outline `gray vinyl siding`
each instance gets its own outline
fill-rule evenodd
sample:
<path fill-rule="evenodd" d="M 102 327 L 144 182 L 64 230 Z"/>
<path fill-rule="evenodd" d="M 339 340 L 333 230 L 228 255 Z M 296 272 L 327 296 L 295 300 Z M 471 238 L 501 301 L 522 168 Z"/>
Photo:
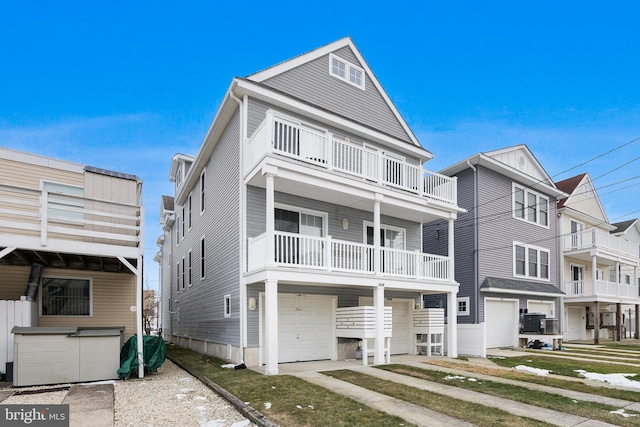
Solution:
<path fill-rule="evenodd" d="M 223 133 L 206 166 L 206 186 L 205 211 L 200 215 L 200 179 L 195 185 L 192 191 L 192 227 L 181 240 L 173 258 L 172 270 L 183 256 L 187 263 L 188 251 L 192 251 L 192 286 L 187 285 L 176 294 L 176 271 L 172 272 L 171 276 L 174 311 L 180 310 L 178 322 L 177 315 L 173 316 L 173 334 L 224 344 L 240 345 L 239 286 L 240 262 L 240 240 L 239 151 L 239 121 L 237 110 Z M 224 318 L 223 300 L 226 294 L 231 294 L 231 318 Z M 201 280 L 201 240 L 205 237 L 205 278 Z M 182 209 L 176 206 L 176 211 L 181 213 Z"/>
<path fill-rule="evenodd" d="M 374 288 L 358 287 L 332 287 L 312 286 L 278 285 L 278 294 L 286 293 L 314 295 L 337 296 L 337 307 L 346 307 L 357 306 L 359 301 L 359 297 L 373 297 Z M 248 347 L 255 347 L 259 346 L 260 320 L 260 309 L 252 310 L 248 310 L 247 315 L 247 321 L 248 329 L 247 333 L 248 343 Z M 417 292 L 385 291 L 385 298 L 415 299 L 416 304 L 420 299 L 420 294 Z M 264 292 L 264 284 L 253 284 L 248 286 L 247 293 L 247 298 L 255 298 L 260 304 L 260 293 Z"/>
<path fill-rule="evenodd" d="M 365 91 L 329 74 L 329 54 L 324 56 L 266 80 L 263 84 L 350 119 L 409 143 L 411 140 L 382 96 L 373 83 L 370 75 L 365 75 Z M 333 52 L 337 56 L 357 66 L 362 68 L 362 64 L 358 62 L 348 46 Z"/>
<path fill-rule="evenodd" d="M 395 154 L 404 157 L 406 161 L 413 164 L 421 165 L 417 157 L 407 156 L 406 154 L 388 147 L 383 147 L 368 140 L 366 140 L 356 135 L 334 127 L 330 124 L 321 122 L 307 118 L 298 114 L 288 111 L 280 106 L 276 106 L 253 98 L 249 98 L 247 116 L 247 134 L 250 138 L 265 118 L 267 110 L 271 109 L 294 119 L 316 127 L 320 129 L 324 129 L 332 133 L 333 137 L 338 140 L 343 140 L 348 137 L 353 144 L 366 144 L 371 147 L 375 147 L 386 152 Z"/>
<path fill-rule="evenodd" d="M 335 239 L 362 243 L 364 234 L 364 221 L 373 222 L 373 212 L 364 211 L 283 193 L 275 192 L 275 204 L 282 204 L 294 207 L 313 210 L 328 214 L 328 235 Z M 255 237 L 265 232 L 266 227 L 265 218 L 265 190 L 257 187 L 247 187 L 247 238 Z M 406 244 L 406 250 L 420 250 L 420 224 L 402 219 L 381 215 L 381 224 L 402 228 L 406 230 L 405 240 Z M 348 219 L 348 230 L 343 229 L 343 219 Z"/>
<path fill-rule="evenodd" d="M 534 282 L 547 283 L 557 286 L 557 222 L 556 201 L 554 197 L 549 197 L 549 228 L 543 227 L 513 218 L 512 213 L 512 180 L 486 168 L 478 167 L 479 190 L 478 224 L 479 246 L 479 285 L 488 277 L 515 278 Z M 520 242 L 549 250 L 549 281 L 542 281 L 532 278 L 513 277 L 513 247 L 514 241 Z M 481 306 L 480 321 L 484 321 L 484 311 Z M 536 295 L 528 299 L 540 299 Z"/>

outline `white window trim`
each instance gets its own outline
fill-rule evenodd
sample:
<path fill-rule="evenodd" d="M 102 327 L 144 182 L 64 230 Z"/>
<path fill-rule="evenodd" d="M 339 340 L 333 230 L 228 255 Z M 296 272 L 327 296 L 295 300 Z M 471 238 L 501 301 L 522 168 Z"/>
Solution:
<path fill-rule="evenodd" d="M 192 222 L 192 192 L 190 192 L 187 200 L 188 206 L 188 230 L 186 231 L 191 231 L 193 225 Z"/>
<path fill-rule="evenodd" d="M 177 213 L 178 211 L 176 208 L 176 220 L 174 224 L 174 225 L 176 228 L 176 246 L 177 248 L 180 244 L 180 237 L 181 223 L 180 225 L 181 218 L 179 214 Z"/>
<path fill-rule="evenodd" d="M 200 215 L 202 215 L 205 211 L 206 193 L 206 168 L 204 168 L 200 176 L 200 182 L 199 180 L 200 190 Z M 203 185 L 203 180 L 204 182 L 205 185 Z"/>
<path fill-rule="evenodd" d="M 273 208 L 277 209 L 286 210 L 299 213 L 300 214 L 304 214 L 322 217 L 323 221 L 323 235 L 325 238 L 328 234 L 328 213 L 326 212 L 318 211 L 310 209 L 307 209 L 285 204 L 275 203 Z"/>
<path fill-rule="evenodd" d="M 182 288 L 180 289 L 184 290 L 185 288 L 185 258 L 183 255 L 182 260 L 182 267 L 181 272 L 182 284 Z"/>
<path fill-rule="evenodd" d="M 456 301 L 457 313 L 458 316 L 469 316 L 470 314 L 470 297 L 458 297 Z M 459 303 L 461 302 L 465 302 L 466 310 L 464 311 L 460 311 L 459 308 Z"/>
<path fill-rule="evenodd" d="M 364 91 L 365 89 L 365 74 L 364 69 L 361 68 L 338 56 L 333 54 L 329 54 L 329 74 L 334 77 L 346 82 Z M 345 64 L 345 77 L 333 73 L 333 60 L 335 59 Z M 360 72 L 362 77 L 360 85 L 350 80 L 350 72 L 351 68 Z"/>
<path fill-rule="evenodd" d="M 200 240 L 200 259 L 199 257 L 200 263 L 200 279 L 201 281 L 205 279 L 206 277 L 206 254 L 204 250 L 202 249 L 206 248 L 206 244 L 205 237 L 207 236 L 203 236 Z"/>
<path fill-rule="evenodd" d="M 223 303 L 223 307 L 224 317 L 226 318 L 230 318 L 231 316 L 231 296 L 232 295 L 228 294 L 224 296 Z"/>
<path fill-rule="evenodd" d="M 180 286 L 180 262 L 179 262 L 175 265 L 177 265 L 176 272 L 176 281 L 177 279 L 176 285 L 177 293 L 179 293 L 181 289 Z"/>
<path fill-rule="evenodd" d="M 190 249 L 187 256 L 188 262 L 187 279 L 188 277 L 188 287 L 191 287 L 193 283 L 192 284 L 192 280 L 193 276 L 192 277 L 193 270 L 192 265 L 193 267 L 192 258 L 192 252 Z"/>
<path fill-rule="evenodd" d="M 407 238 L 407 233 L 405 228 L 384 224 L 380 223 L 380 229 L 386 229 L 401 232 L 404 234 L 403 244 L 403 248 L 400 250 L 406 250 Z M 367 235 L 366 231 L 369 226 L 375 229 L 374 227 L 374 223 L 365 219 L 363 222 L 363 243 L 366 244 L 367 240 Z"/>
<path fill-rule="evenodd" d="M 42 315 L 42 297 L 43 293 L 42 286 L 42 279 L 40 282 L 38 292 L 38 312 L 39 316 L 44 317 L 59 318 L 63 317 L 76 318 L 88 318 L 93 317 L 93 278 L 89 277 L 67 276 L 50 275 L 46 275 L 41 277 L 44 279 L 65 279 L 80 280 L 84 280 L 89 282 L 89 315 Z"/>
<path fill-rule="evenodd" d="M 186 219 L 185 218 L 185 207 L 183 206 L 181 207 L 182 213 L 182 217 L 181 230 L 182 234 L 181 239 L 184 240 L 185 238 L 186 233 L 185 228 Z"/>
<path fill-rule="evenodd" d="M 513 272 L 513 276 L 519 278 L 525 278 L 537 280 L 545 281 L 549 282 L 551 278 L 552 273 L 551 268 L 551 252 L 549 249 L 526 244 L 519 242 L 514 242 L 512 252 L 513 259 L 512 266 Z M 525 248 L 525 274 L 521 275 L 516 273 L 516 246 L 520 246 Z M 531 276 L 528 274 L 529 264 L 529 249 L 533 249 L 538 252 L 537 259 L 537 272 L 536 276 Z M 541 270 L 541 263 L 540 252 L 546 252 L 548 256 L 548 278 L 544 278 L 540 276 Z"/>
<path fill-rule="evenodd" d="M 512 216 L 514 219 L 548 229 L 551 221 L 551 214 L 550 210 L 551 206 L 551 202 L 550 197 L 541 193 L 532 190 L 523 185 L 512 182 Z M 539 202 L 537 205 L 537 215 L 536 222 L 530 221 L 527 218 L 527 194 L 532 194 L 536 196 L 536 200 L 543 198 L 547 200 L 547 224 L 545 225 L 540 223 L 540 213 Z M 520 218 L 516 216 L 516 212 L 515 199 L 516 189 L 521 189 L 524 193 L 524 217 Z"/>

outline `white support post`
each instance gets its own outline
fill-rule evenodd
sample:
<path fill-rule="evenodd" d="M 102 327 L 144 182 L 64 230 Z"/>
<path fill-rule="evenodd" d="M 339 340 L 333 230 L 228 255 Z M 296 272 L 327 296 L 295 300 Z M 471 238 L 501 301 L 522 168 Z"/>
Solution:
<path fill-rule="evenodd" d="M 448 221 L 448 247 L 449 269 L 449 278 L 450 282 L 455 280 L 455 269 L 454 258 L 455 260 L 454 251 L 454 219 L 450 218 Z"/>
<path fill-rule="evenodd" d="M 597 293 L 597 268 L 596 255 L 592 255 L 592 290 L 591 295 L 596 295 Z M 580 284 L 583 289 L 581 289 L 581 294 L 586 292 L 586 288 L 585 290 L 583 284 Z M 582 277 L 583 282 L 586 281 Z"/>
<path fill-rule="evenodd" d="M 47 231 L 48 217 L 48 192 L 45 190 L 42 191 L 40 207 L 41 211 L 41 246 L 47 246 L 48 234 L 47 236 L 48 230 Z"/>
<path fill-rule="evenodd" d="M 456 293 L 452 292 L 447 292 L 447 340 L 447 356 L 451 358 L 455 358 L 458 356 L 457 351 L 457 308 Z"/>
<path fill-rule="evenodd" d="M 379 274 L 383 271 L 380 264 L 381 258 L 380 226 L 380 204 L 383 198 L 383 196 L 379 194 L 376 194 L 374 200 L 374 226 L 373 233 L 374 255 L 374 273 Z"/>
<path fill-rule="evenodd" d="M 269 279 L 265 281 L 265 328 L 266 362 L 265 375 L 278 375 L 278 286 L 278 281 Z"/>
<path fill-rule="evenodd" d="M 277 172 L 277 168 L 267 168 L 265 167 L 262 172 L 266 180 L 266 210 L 265 214 L 266 222 L 266 237 L 267 243 L 266 248 L 267 254 L 267 260 L 266 262 L 267 266 L 275 266 L 275 251 L 274 247 L 275 231 L 275 195 L 274 197 L 275 189 L 275 175 Z"/>
<path fill-rule="evenodd" d="M 135 291 L 136 297 L 136 310 L 135 314 L 136 320 L 136 331 L 137 355 L 139 364 L 138 371 L 138 377 L 143 379 L 144 375 L 143 339 L 143 306 L 142 302 L 143 298 L 142 286 L 142 269 L 143 257 L 141 256 L 137 257 L 137 266 L 135 267 L 122 256 L 118 256 L 118 258 L 136 277 L 136 287 Z"/>
<path fill-rule="evenodd" d="M 384 364 L 384 350 L 385 346 L 384 331 L 384 284 L 380 283 L 377 287 L 374 288 L 374 297 L 375 317 L 376 321 L 375 326 L 374 365 Z M 363 352 L 363 357 L 367 357 L 366 356 Z"/>

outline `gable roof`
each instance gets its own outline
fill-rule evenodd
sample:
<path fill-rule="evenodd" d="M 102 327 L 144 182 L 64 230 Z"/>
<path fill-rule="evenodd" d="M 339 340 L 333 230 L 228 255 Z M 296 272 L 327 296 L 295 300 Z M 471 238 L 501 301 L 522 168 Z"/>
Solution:
<path fill-rule="evenodd" d="M 640 223 L 638 219 L 632 219 L 630 220 L 622 221 L 620 222 L 614 223 L 611 225 L 617 228 L 610 233 L 614 234 L 622 234 L 628 231 L 634 225 L 640 229 Z"/>
<path fill-rule="evenodd" d="M 584 173 L 579 175 L 566 179 L 562 181 L 556 182 L 556 186 L 563 191 L 570 195 L 574 192 L 576 188 L 582 181 L 587 174 Z M 558 208 L 564 207 L 564 205 L 568 197 L 558 200 Z"/>
<path fill-rule="evenodd" d="M 466 169 L 479 165 L 487 168 L 508 177 L 542 193 L 556 197 L 563 197 L 568 195 L 557 187 L 550 177 L 528 147 L 524 144 L 513 146 L 486 152 L 480 152 L 448 167 L 440 171 L 441 174 L 449 176 L 455 175 Z"/>
<path fill-rule="evenodd" d="M 558 201 L 557 209 L 571 209 L 573 213 L 584 217 L 585 220 L 596 221 L 596 224 L 604 228 L 612 228 L 608 223 L 608 218 L 594 186 L 588 173 L 583 173 L 558 182 L 555 185 L 565 190 L 568 196 Z M 582 189 L 584 185 L 589 185 L 589 191 L 585 192 Z M 591 200 L 596 203 L 585 203 Z M 579 202 L 581 205 L 577 206 Z"/>
<path fill-rule="evenodd" d="M 365 87 L 364 91 L 351 85 L 345 85 L 341 87 L 343 91 L 350 91 L 351 98 L 365 97 L 365 91 L 370 91 L 366 96 L 367 102 L 360 102 L 364 109 L 372 109 L 367 116 L 349 109 L 347 105 L 329 108 L 333 112 L 344 115 L 348 115 L 350 119 L 383 131 L 380 124 L 385 122 L 385 127 L 392 128 L 391 133 L 395 138 L 418 147 L 423 148 L 379 82 L 350 37 L 346 37 L 253 74 L 246 77 L 249 81 L 260 83 L 311 103 L 321 108 L 327 108 L 326 101 L 323 97 L 323 87 L 313 88 L 318 91 L 314 96 L 311 85 L 302 85 L 291 84 L 289 80 L 308 81 L 320 74 L 311 74 L 311 70 L 307 70 L 313 63 L 326 58 L 326 62 L 320 68 L 323 76 L 329 76 L 329 63 L 328 58 L 331 53 L 340 59 L 351 63 L 364 71 Z M 314 80 L 314 85 L 318 87 L 318 82 Z M 310 76 L 304 80 L 302 76 Z M 337 79 L 331 83 L 337 83 Z M 344 111 L 339 110 L 344 107 Z"/>

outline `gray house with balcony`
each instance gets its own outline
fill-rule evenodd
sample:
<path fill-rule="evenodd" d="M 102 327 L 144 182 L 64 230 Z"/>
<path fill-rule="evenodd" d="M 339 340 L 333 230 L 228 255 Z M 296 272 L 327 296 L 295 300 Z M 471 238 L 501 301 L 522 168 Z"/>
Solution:
<path fill-rule="evenodd" d="M 161 218 L 165 233 L 158 239 L 162 289 L 162 315 L 165 338 L 198 351 L 250 366 L 264 365 L 266 374 L 278 374 L 278 363 L 354 357 L 358 346 L 377 363 L 387 363 L 391 354 L 419 353 L 418 336 L 432 332 L 429 321 L 439 312 L 425 312 L 420 305 L 424 294 L 444 294 L 453 303 L 459 288 L 453 276 L 453 224 L 458 214 L 456 179 L 424 170 L 423 164 L 433 157 L 418 141 L 349 37 L 345 38 L 248 76 L 233 79 L 198 152 L 193 156 L 178 154 L 172 158 L 170 180 L 176 183 L 173 203 L 165 204 Z M 449 231 L 449 255 L 423 252 L 421 224 L 441 218 Z M 456 357 L 455 328 L 450 328 L 446 354 Z"/>
<path fill-rule="evenodd" d="M 460 354 L 485 356 L 487 348 L 518 346 L 533 339 L 545 340 L 550 337 L 532 337 L 522 332 L 523 314 L 542 313 L 547 318 L 560 319 L 562 293 L 557 272 L 558 255 L 556 198 L 563 195 L 525 144 L 473 155 L 439 172 L 444 175 L 457 178 L 459 206 L 467 211 L 459 215 L 454 227 L 455 279 L 461 286 L 453 308 L 458 322 L 448 322 L 457 325 L 457 347 Z M 423 246 L 425 252 L 449 256 L 446 243 L 450 238 L 445 221 L 437 220 L 423 225 Z M 444 295 L 424 295 L 425 307 L 447 307 L 447 312 L 452 313 Z M 562 338 L 557 330 L 554 339 Z"/>

